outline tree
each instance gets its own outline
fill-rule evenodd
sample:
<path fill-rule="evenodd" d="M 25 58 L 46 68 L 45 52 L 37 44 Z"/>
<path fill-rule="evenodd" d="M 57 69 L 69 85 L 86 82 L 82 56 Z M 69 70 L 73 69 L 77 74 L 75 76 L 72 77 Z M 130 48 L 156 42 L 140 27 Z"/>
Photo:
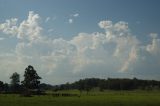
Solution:
<path fill-rule="evenodd" d="M 4 83 L 3 85 L 5 86 L 3 86 L 5 93 L 9 92 L 9 87 L 8 83 Z"/>
<path fill-rule="evenodd" d="M 27 89 L 39 89 L 40 81 L 41 77 L 39 77 L 36 71 L 33 66 L 29 65 L 25 70 L 24 77 L 24 81 L 22 81 L 22 85 Z"/>
<path fill-rule="evenodd" d="M 86 79 L 84 82 L 84 88 L 87 92 L 88 95 L 89 91 L 95 86 L 92 86 L 92 80 L 94 79 Z"/>
<path fill-rule="evenodd" d="M 3 90 L 4 85 L 2 81 L 0 81 L 0 92 L 4 91 Z"/>
<path fill-rule="evenodd" d="M 20 89 L 20 83 L 19 85 L 20 81 L 20 75 L 16 72 L 15 72 L 11 75 L 10 80 L 11 78 L 11 88 L 13 92 L 18 92 Z"/>
<path fill-rule="evenodd" d="M 81 94 L 84 89 L 84 81 L 82 80 L 78 80 L 80 81 L 76 82 L 76 85 L 79 91 L 80 91 L 80 96 Z"/>

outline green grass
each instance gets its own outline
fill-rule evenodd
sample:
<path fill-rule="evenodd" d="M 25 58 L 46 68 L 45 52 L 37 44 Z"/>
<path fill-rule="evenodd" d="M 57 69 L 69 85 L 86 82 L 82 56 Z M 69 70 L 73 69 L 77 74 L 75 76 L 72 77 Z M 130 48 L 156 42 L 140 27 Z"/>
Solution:
<path fill-rule="evenodd" d="M 0 94 L 0 106 L 160 106 L 160 91 L 107 91 L 103 92 L 90 92 L 88 95 L 84 92 L 81 97 L 53 97 L 50 95 L 41 96 L 25 97 L 21 97 L 18 95 L 4 94 Z M 77 91 L 64 91 L 62 92 L 78 93 L 80 93 Z"/>

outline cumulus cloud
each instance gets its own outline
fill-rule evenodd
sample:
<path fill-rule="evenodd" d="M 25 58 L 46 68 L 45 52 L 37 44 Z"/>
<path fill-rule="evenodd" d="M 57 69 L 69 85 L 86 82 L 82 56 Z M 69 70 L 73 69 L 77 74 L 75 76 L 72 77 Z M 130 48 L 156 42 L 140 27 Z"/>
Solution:
<path fill-rule="evenodd" d="M 56 83 L 62 83 L 66 81 L 74 80 L 78 78 L 87 77 L 100 77 L 102 76 L 107 77 L 118 76 L 128 77 L 132 74 L 138 76 L 140 75 L 153 77 L 159 73 L 158 71 L 160 68 L 160 55 L 159 57 L 160 49 L 160 40 L 157 34 L 153 33 L 151 35 L 151 42 L 145 45 L 140 41 L 131 33 L 127 22 L 121 21 L 115 23 L 111 21 L 107 20 L 101 21 L 98 24 L 100 28 L 104 29 L 105 32 L 84 33 L 80 33 L 69 40 L 61 38 L 54 39 L 43 37 L 41 32 L 43 28 L 41 28 L 40 23 L 40 19 L 41 17 L 33 12 L 29 12 L 28 18 L 17 25 L 17 19 L 13 19 L 9 20 L 4 23 L 0 24 L 0 31 L 9 35 L 13 35 L 19 39 L 25 39 L 16 43 L 14 50 L 10 53 L 13 55 L 0 55 L 1 61 L 0 59 L 1 66 L 6 72 L 8 76 L 9 70 L 18 70 L 22 73 L 20 70 L 24 69 L 28 64 L 31 64 L 38 68 L 40 74 L 44 80 L 53 83 L 52 81 L 56 80 Z M 33 41 L 31 42 L 26 42 L 25 40 Z M 11 30 L 13 26 L 16 29 Z"/>
<path fill-rule="evenodd" d="M 112 21 L 106 20 L 108 21 L 100 21 L 98 24 L 100 28 L 107 29 L 112 28 L 113 24 L 112 26 Z"/>
<path fill-rule="evenodd" d="M 6 34 L 15 35 L 17 34 L 18 30 L 17 23 L 18 19 L 17 18 L 13 18 L 9 20 L 4 21 L 6 22 L 1 24 L 0 25 L 0 31 L 1 31 Z"/>
<path fill-rule="evenodd" d="M 153 33 L 151 34 L 150 35 L 152 39 L 152 41 L 150 45 L 149 43 L 146 47 L 146 49 L 149 53 L 154 54 L 159 54 L 160 52 L 160 39 L 157 38 L 157 34 L 154 33 L 153 35 Z"/>
<path fill-rule="evenodd" d="M 30 11 L 28 17 L 28 19 L 23 21 L 22 24 L 21 22 L 18 28 L 18 31 L 17 38 L 23 39 L 26 38 L 30 40 L 35 40 L 39 38 L 40 38 L 42 28 L 39 26 L 40 18 L 41 17 L 37 14 L 36 14 L 32 11 Z"/>
<path fill-rule="evenodd" d="M 40 17 L 37 13 L 36 15 L 33 11 L 30 11 L 28 16 L 27 20 L 22 21 L 18 26 L 18 22 L 17 24 L 18 19 L 17 18 L 13 18 L 9 20 L 6 20 L 6 22 L 1 24 L 0 25 L 0 30 L 6 34 L 10 35 L 14 35 L 15 36 L 19 39 L 26 39 L 32 41 L 36 39 L 39 39 L 41 34 L 42 28 L 39 26 L 40 22 Z"/>

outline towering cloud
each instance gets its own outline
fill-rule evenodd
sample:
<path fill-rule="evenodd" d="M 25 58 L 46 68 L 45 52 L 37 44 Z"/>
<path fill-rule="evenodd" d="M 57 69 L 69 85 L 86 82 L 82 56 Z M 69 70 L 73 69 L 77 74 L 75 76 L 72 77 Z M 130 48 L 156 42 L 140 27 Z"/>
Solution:
<path fill-rule="evenodd" d="M 62 38 L 52 39 L 42 34 L 42 29 L 43 29 L 40 25 L 40 21 L 41 17 L 37 14 L 31 11 L 29 14 L 27 19 L 18 24 L 18 19 L 13 18 L 13 19 L 8 20 L 4 23 L 0 24 L 0 31 L 6 34 L 14 36 L 18 39 L 24 39 L 17 42 L 13 51 L 8 53 L 8 55 L 1 54 L 0 58 L 1 58 L 0 62 L 5 74 L 12 73 L 12 71 L 19 70 L 19 72 L 23 72 L 23 68 L 29 64 L 33 64 L 37 67 L 45 81 L 50 81 L 51 83 L 54 78 L 59 83 L 61 83 L 68 79 L 68 81 L 83 77 L 102 77 L 100 76 L 109 77 L 115 76 L 118 77 L 129 77 L 133 75 L 137 76 L 154 78 L 154 76 L 158 75 L 160 67 L 160 56 L 158 55 L 160 52 L 160 40 L 156 34 L 152 33 L 151 36 L 151 43 L 145 45 L 140 41 L 131 33 L 127 22 L 122 21 L 115 23 L 111 21 L 107 20 L 102 21 L 98 23 L 99 27 L 105 30 L 105 33 L 100 32 L 88 33 L 80 33 L 69 40 L 66 40 Z M 9 67 L 5 66 L 9 65 Z"/>
<path fill-rule="evenodd" d="M 17 18 L 13 18 L 9 20 L 4 21 L 6 22 L 1 24 L 0 25 L 0 31 L 1 31 L 6 34 L 12 35 L 16 35 L 18 32 L 17 21 L 19 20 Z"/>
<path fill-rule="evenodd" d="M 13 18 L 9 20 L 6 20 L 6 22 L 1 24 L 0 25 L 0 30 L 6 34 L 10 35 L 14 35 L 15 36 L 19 39 L 26 39 L 31 41 L 34 40 L 39 39 L 41 34 L 42 28 L 39 26 L 40 22 L 40 17 L 37 13 L 36 15 L 33 11 L 30 11 L 28 16 L 27 20 L 22 21 L 18 26 L 18 20 L 17 18 Z"/>

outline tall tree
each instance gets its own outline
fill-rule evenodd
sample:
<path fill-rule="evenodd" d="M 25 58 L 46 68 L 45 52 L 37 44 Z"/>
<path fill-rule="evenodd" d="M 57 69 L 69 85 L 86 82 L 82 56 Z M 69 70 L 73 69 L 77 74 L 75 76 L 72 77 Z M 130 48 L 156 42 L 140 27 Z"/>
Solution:
<path fill-rule="evenodd" d="M 15 72 L 11 75 L 10 80 L 11 78 L 11 87 L 13 92 L 18 92 L 20 89 L 20 83 L 19 85 L 20 81 L 20 75 L 16 72 Z"/>
<path fill-rule="evenodd" d="M 24 80 L 22 82 L 23 86 L 27 89 L 38 89 L 40 84 L 40 81 L 41 77 L 39 77 L 36 71 L 33 66 L 29 65 L 25 70 L 24 76 Z"/>

